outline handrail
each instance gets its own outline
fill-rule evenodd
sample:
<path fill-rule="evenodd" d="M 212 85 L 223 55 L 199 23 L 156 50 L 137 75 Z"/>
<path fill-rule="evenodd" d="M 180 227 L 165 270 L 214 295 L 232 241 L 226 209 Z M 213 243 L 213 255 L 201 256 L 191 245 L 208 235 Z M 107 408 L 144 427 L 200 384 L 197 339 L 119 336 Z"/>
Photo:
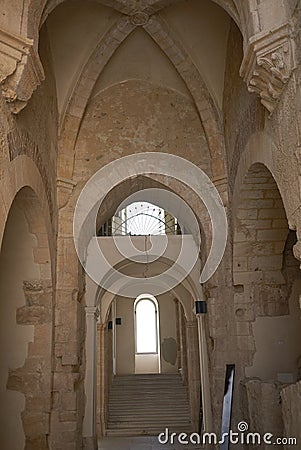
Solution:
<path fill-rule="evenodd" d="M 235 364 L 226 364 L 226 370 L 225 383 L 223 404 L 222 419 L 221 442 L 220 446 L 220 450 L 229 450 L 229 436 L 231 424 L 232 411 L 233 397 L 234 384 L 235 370 Z"/>

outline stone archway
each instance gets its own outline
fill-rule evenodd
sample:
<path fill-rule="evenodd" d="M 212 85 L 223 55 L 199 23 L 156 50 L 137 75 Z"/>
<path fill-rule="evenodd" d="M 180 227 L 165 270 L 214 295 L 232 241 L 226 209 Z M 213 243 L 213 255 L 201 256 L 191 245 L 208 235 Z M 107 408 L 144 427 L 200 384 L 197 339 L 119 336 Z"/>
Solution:
<path fill-rule="evenodd" d="M 6 438 L 11 440 L 12 448 L 21 448 L 23 442 L 30 449 L 48 449 L 48 436 L 50 432 L 50 413 L 52 405 L 52 365 L 53 309 L 54 251 L 50 208 L 42 179 L 37 167 L 29 157 L 23 155 L 17 157 L 11 162 L 1 183 L 0 239 L 2 245 L 0 254 L 1 274 L 1 318 L 5 323 L 3 330 L 7 345 L 2 353 L 2 394 L 15 399 L 9 414 L 14 416 L 12 423 L 17 425 L 15 430 L 1 427 L 6 433 Z M 25 341 L 19 342 L 23 335 Z M 11 356 L 7 353 L 11 348 Z M 7 412 L 5 408 L 5 421 Z"/>
<path fill-rule="evenodd" d="M 86 306 L 87 330 L 86 352 L 87 356 L 87 371 L 86 393 L 87 397 L 86 412 L 84 422 L 84 439 L 87 445 L 95 445 L 96 439 L 88 439 L 87 432 L 93 428 L 98 439 L 111 429 L 108 425 L 108 399 L 114 376 L 124 375 L 133 373 L 134 369 L 130 345 L 134 345 L 134 329 L 130 330 L 131 324 L 134 328 L 133 317 L 133 306 L 135 299 L 114 296 L 104 292 L 104 297 L 109 295 L 111 300 L 108 304 L 105 298 L 101 298 L 88 282 L 86 295 L 87 299 L 98 299 L 97 306 Z M 162 370 L 160 374 L 177 374 L 180 366 L 183 381 L 187 388 L 189 397 L 191 422 L 194 431 L 198 431 L 199 427 L 201 374 L 200 373 L 198 330 L 198 324 L 192 309 L 194 302 L 190 293 L 181 285 L 171 291 L 158 297 L 160 312 L 160 331 L 161 337 L 160 344 L 162 352 L 166 337 L 171 333 L 180 353 L 175 361 L 176 367 L 170 366 L 162 355 L 160 357 Z M 127 324 L 126 340 L 119 332 L 119 345 L 122 338 L 121 347 L 115 349 L 115 356 L 113 348 L 116 343 L 114 336 L 116 331 L 115 321 L 117 317 L 122 317 L 122 325 Z M 117 358 L 124 344 L 126 349 L 127 360 L 122 359 L 114 368 L 114 358 Z M 94 395 L 94 413 L 89 409 L 92 404 L 90 395 Z M 203 354 L 203 362 L 209 361 L 207 354 Z M 203 342 L 202 353 L 206 352 L 206 342 Z M 91 369 L 94 365 L 94 378 L 91 377 Z M 90 388 L 93 380 L 94 387 L 93 393 Z M 94 336 L 89 331 L 94 327 Z M 211 405 L 206 405 L 207 409 L 211 409 Z M 91 428 L 91 419 L 95 425 Z M 92 342 L 96 342 L 93 350 Z M 91 366 L 93 355 L 95 359 Z M 105 300 L 103 306 L 101 300 Z M 175 323 L 169 322 L 175 319 Z M 209 391 L 209 385 L 205 387 Z"/>
<path fill-rule="evenodd" d="M 83 431 L 85 445 L 92 450 L 96 445 L 96 436 L 100 437 L 106 432 L 108 413 L 107 408 L 108 394 L 112 381 L 112 369 L 113 365 L 112 354 L 112 329 L 109 325 L 116 317 L 116 313 L 112 314 L 112 306 L 117 298 L 124 304 L 126 299 L 134 303 L 134 299 L 119 297 L 101 289 L 87 277 L 86 294 L 86 321 L 87 325 L 86 346 L 86 361 L 87 367 L 85 383 L 85 389 L 87 400 Z M 211 411 L 210 392 L 208 381 L 208 364 L 207 345 L 204 334 L 201 335 L 203 356 L 202 360 L 203 368 L 200 372 L 198 325 L 193 309 L 195 300 L 200 297 L 194 294 L 199 291 L 198 286 L 194 286 L 194 281 L 190 279 L 164 295 L 158 297 L 161 306 L 167 304 L 171 297 L 177 300 L 181 317 L 180 321 L 182 328 L 180 333 L 185 344 L 182 350 L 182 357 L 186 362 L 183 367 L 183 376 L 188 387 L 192 425 L 194 430 L 198 432 L 199 422 L 200 400 L 200 377 L 206 385 L 201 387 L 210 394 L 206 397 L 205 414 Z M 161 317 L 170 320 L 172 316 L 168 308 Z M 126 324 L 129 320 L 128 309 L 122 308 L 123 314 L 127 313 Z M 131 274 L 131 267 L 127 267 L 127 272 Z M 164 329 L 164 323 L 161 323 L 161 330 Z M 148 291 L 152 291 L 151 282 Z M 197 275 L 195 282 L 199 283 Z M 161 373 L 168 373 L 166 369 Z"/>
<path fill-rule="evenodd" d="M 104 181 L 107 187 L 105 191 L 107 195 L 104 197 L 105 201 L 97 214 L 98 209 L 92 208 L 95 213 L 95 217 L 94 232 L 101 227 L 103 221 L 107 220 L 121 201 L 126 199 L 129 193 L 135 192 L 142 188 L 141 177 L 153 181 L 151 173 L 154 172 L 154 179 L 156 179 L 156 172 L 160 173 L 159 162 L 157 160 L 157 170 L 152 169 L 150 174 L 148 169 L 142 170 L 151 154 L 144 154 L 142 160 L 137 159 L 138 164 L 135 168 L 135 159 L 138 155 L 133 155 L 118 162 L 118 170 L 110 170 L 111 176 L 109 181 L 96 174 L 92 179 L 93 198 L 98 202 L 97 198 L 102 197 L 102 190 L 101 186 Z M 96 385 L 95 381 L 96 367 L 95 343 L 96 335 L 96 324 L 98 301 L 97 293 L 98 289 L 97 283 L 91 284 L 87 278 L 86 295 L 86 324 L 87 328 L 86 341 L 86 373 L 85 386 L 87 399 L 83 433 L 86 446 L 92 448 L 96 447 L 96 414 L 95 405 Z M 191 351 L 191 366 L 197 367 L 199 363 L 194 351 L 199 352 L 199 345 L 206 354 L 206 340 L 204 332 L 204 323 L 199 320 L 199 339 L 203 341 L 198 343 L 198 336 L 197 331 L 198 323 L 194 317 L 193 311 L 194 301 L 202 296 L 199 283 L 199 278 L 200 266 L 194 276 L 189 299 L 190 305 L 186 305 L 187 314 L 191 317 L 187 331 L 189 338 L 187 341 L 197 343 Z M 203 392 L 203 398 L 206 398 L 205 409 L 206 427 L 210 423 L 211 409 L 208 370 L 208 356 L 204 354 L 201 360 L 202 385 L 206 393 Z M 79 228 L 79 233 L 76 237 L 76 240 L 80 235 L 87 246 L 85 265 L 86 268 L 94 267 L 97 271 L 99 264 L 94 261 L 93 257 L 94 253 L 90 251 L 89 239 L 103 239 L 94 237 L 89 233 L 94 231 L 90 227 L 88 235 L 81 234 L 84 228 Z M 105 312 L 101 311 L 102 321 L 100 326 L 104 333 L 106 329 L 106 313 L 114 296 L 111 296 L 105 304 Z M 199 403 L 199 385 L 193 392 L 191 396 L 194 407 Z M 198 190 L 202 181 L 201 177 L 196 177 L 195 182 Z M 85 214 L 81 216 L 83 226 L 86 223 Z M 192 182 L 192 178 L 193 172 L 190 170 L 189 181 Z M 89 206 L 85 202 L 85 207 L 87 214 Z M 197 382 L 197 378 L 194 376 L 192 384 Z M 207 240 L 211 240 L 210 234 L 206 237 Z M 103 407 L 102 412 L 105 418 L 105 412 Z M 109 238 L 102 238 L 106 240 L 106 245 Z M 92 254 L 92 261 L 88 260 Z M 124 172 L 125 179 L 121 178 Z M 102 351 L 104 351 L 103 345 L 101 344 Z M 172 171 L 176 171 L 175 165 Z M 112 248 L 111 254 L 115 254 Z M 149 159 L 152 167 L 153 162 Z M 168 154 L 163 156 L 168 158 Z M 184 163 L 182 159 L 182 169 Z M 173 176 L 177 179 L 177 174 Z M 183 299 L 180 294 L 179 299 Z M 106 394 L 103 392 L 104 399 Z M 102 357 L 102 365 L 104 361 Z M 105 375 L 101 378 L 105 379 Z"/>
<path fill-rule="evenodd" d="M 50 431 L 50 414 L 52 402 L 52 328 L 53 324 L 52 279 L 51 260 L 47 233 L 43 215 L 37 196 L 31 188 L 23 187 L 17 193 L 11 205 L 5 227 L 0 256 L 1 275 L 0 279 L 1 341 L 1 443 L 3 447 L 9 448 L 48 449 L 48 438 Z"/>
<path fill-rule="evenodd" d="M 295 232 L 289 230 L 282 198 L 274 178 L 266 166 L 261 163 L 254 163 L 249 168 L 240 187 L 240 192 L 234 214 L 233 259 L 234 306 L 238 349 L 243 366 L 244 377 L 243 384 L 244 411 L 252 429 L 262 434 L 267 428 L 276 435 L 284 432 L 280 396 L 282 390 L 287 383 L 295 383 L 298 379 L 298 362 L 301 350 L 299 343 L 301 336 L 299 322 L 300 318 L 299 297 L 301 290 L 301 276 L 297 261 L 293 256 L 293 247 L 296 241 Z M 262 404 L 267 405 L 262 410 Z"/>

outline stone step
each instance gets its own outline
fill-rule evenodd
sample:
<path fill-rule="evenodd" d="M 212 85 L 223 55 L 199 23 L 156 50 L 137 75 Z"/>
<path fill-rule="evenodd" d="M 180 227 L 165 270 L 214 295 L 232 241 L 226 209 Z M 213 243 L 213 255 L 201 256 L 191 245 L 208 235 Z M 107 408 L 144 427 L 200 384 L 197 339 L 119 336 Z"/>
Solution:
<path fill-rule="evenodd" d="M 181 375 L 178 373 L 163 373 L 165 374 L 159 373 L 144 373 L 142 374 L 125 374 L 115 375 L 114 378 L 115 379 L 119 380 L 128 379 L 134 380 L 147 378 L 148 379 L 160 378 L 165 380 L 169 378 L 173 379 L 177 378 L 181 379 Z"/>
<path fill-rule="evenodd" d="M 140 426 L 147 428 L 159 428 L 163 429 L 172 427 L 181 426 L 186 427 L 186 429 L 190 427 L 191 423 L 184 419 L 182 420 L 172 420 L 166 421 L 146 420 L 142 421 L 134 420 L 136 421 L 130 420 L 111 420 L 108 422 L 109 428 L 116 427 L 124 426 L 126 423 L 128 427 L 133 428 L 142 427 Z"/>
<path fill-rule="evenodd" d="M 121 396 L 114 392 L 111 392 L 110 397 L 112 400 L 121 402 L 123 401 L 127 401 L 132 398 L 132 403 L 139 402 L 143 402 L 161 400 L 165 402 L 169 401 L 174 404 L 180 404 L 182 400 L 186 398 L 187 393 L 183 392 L 180 394 L 175 395 L 172 393 L 169 395 L 163 392 L 158 393 L 154 392 L 146 395 L 142 392 L 138 392 L 133 394 L 128 391 L 123 393 Z"/>
<path fill-rule="evenodd" d="M 175 387 L 177 387 L 181 390 L 186 389 L 186 388 L 187 387 L 182 384 L 174 383 L 171 382 L 166 384 L 157 382 L 152 382 L 154 383 L 137 383 L 133 384 L 127 383 L 117 385 L 113 383 L 114 389 L 119 390 L 120 390 L 125 386 L 126 386 L 130 389 L 137 389 L 137 385 L 138 386 L 142 389 L 149 389 L 155 386 L 159 389 L 166 389 L 170 390 Z"/>
<path fill-rule="evenodd" d="M 119 412 L 112 413 L 110 410 L 110 420 L 113 418 L 124 418 L 128 419 L 133 418 L 137 418 L 137 420 L 142 421 L 148 419 L 152 420 L 153 419 L 158 420 L 158 412 L 148 413 L 147 414 L 142 412 L 140 413 L 136 413 L 136 414 L 130 411 Z M 172 414 L 169 410 L 169 412 L 161 412 L 160 415 L 160 420 L 164 418 L 176 418 L 174 419 L 182 418 L 186 418 L 187 420 L 187 411 L 183 411 Z"/>
<path fill-rule="evenodd" d="M 147 391 L 147 390 L 151 391 L 155 388 L 157 390 L 164 390 L 171 393 L 176 386 L 180 391 L 185 391 L 187 388 L 184 386 L 179 384 L 179 385 L 172 383 L 167 384 L 165 385 L 160 383 L 154 382 L 156 383 L 142 384 L 142 383 L 130 385 L 130 384 L 125 383 L 122 385 L 118 386 L 114 385 L 114 390 L 117 391 L 122 392 L 125 386 L 130 390 L 135 392 L 137 390 L 137 386 L 139 386 L 139 389 Z"/>
<path fill-rule="evenodd" d="M 116 428 L 118 429 L 111 428 L 107 428 L 106 432 L 106 436 L 110 437 L 127 436 L 156 436 L 156 437 L 161 433 L 165 431 L 165 428 L 152 428 L 150 427 L 142 429 L 143 428 L 131 428 L 125 427 L 123 428 Z M 169 430 L 170 433 L 175 432 L 180 432 L 177 428 L 175 429 L 171 427 Z M 186 432 L 188 434 L 192 433 L 191 432 L 191 428 L 187 429 L 183 429 L 182 432 Z"/>
<path fill-rule="evenodd" d="M 172 414 L 163 414 L 158 420 L 158 414 L 154 415 L 134 414 L 118 414 L 116 413 L 109 416 L 109 421 L 119 421 L 123 420 L 128 421 L 135 421 L 139 422 L 150 421 L 154 421 L 158 422 L 159 419 L 161 421 L 158 423 L 163 423 L 163 424 L 167 421 L 186 421 L 190 420 L 187 417 L 187 413 L 171 415 Z"/>
<path fill-rule="evenodd" d="M 157 435 L 165 430 L 166 426 L 174 432 L 191 432 L 190 410 L 189 406 L 188 391 L 179 374 L 142 374 L 140 375 L 126 375 L 114 377 L 109 396 L 107 435 L 123 435 L 127 436 L 152 435 Z"/>
<path fill-rule="evenodd" d="M 159 376 L 157 375 L 145 377 L 141 377 L 137 375 L 133 377 L 123 376 L 115 376 L 113 379 L 113 384 L 115 385 L 119 385 L 119 384 L 123 385 L 124 383 L 128 384 L 147 383 L 158 383 L 167 384 L 171 382 L 173 383 L 177 383 L 182 384 L 182 381 L 181 376 L 177 375 L 171 376 Z"/>
<path fill-rule="evenodd" d="M 184 411 L 189 410 L 189 405 L 190 404 L 186 403 L 180 406 L 176 405 L 165 405 L 164 403 L 148 404 L 147 405 L 141 404 L 133 404 L 127 403 L 115 404 L 109 403 L 109 405 L 110 411 L 121 410 L 137 410 L 142 411 L 140 410 L 149 411 L 155 411 L 159 409 L 162 410 L 179 411 L 186 410 Z"/>
<path fill-rule="evenodd" d="M 132 407 L 139 407 L 142 405 L 146 410 L 147 408 L 155 406 L 160 407 L 164 406 L 169 407 L 173 409 L 178 409 L 182 407 L 187 406 L 189 405 L 188 400 L 184 399 L 183 399 L 179 402 L 169 401 L 169 402 L 164 399 L 150 398 L 152 399 L 146 399 L 145 401 L 137 399 L 137 401 L 133 400 L 129 401 L 118 399 L 111 400 L 109 401 L 109 405 L 113 407 L 120 407 L 124 405 L 129 405 Z"/>
<path fill-rule="evenodd" d="M 177 413 L 175 412 L 182 411 L 189 411 L 189 404 L 181 405 L 181 407 L 173 408 L 175 407 L 170 407 L 170 405 L 159 404 L 153 405 L 148 405 L 146 408 L 145 405 L 129 405 L 131 404 L 112 405 L 110 402 L 109 406 L 109 410 L 111 414 L 115 411 L 129 411 L 133 412 L 135 411 L 139 412 L 143 411 L 147 411 L 147 413 L 156 412 L 157 412 L 159 408 L 160 410 L 164 409 L 164 411 L 171 411 Z"/>

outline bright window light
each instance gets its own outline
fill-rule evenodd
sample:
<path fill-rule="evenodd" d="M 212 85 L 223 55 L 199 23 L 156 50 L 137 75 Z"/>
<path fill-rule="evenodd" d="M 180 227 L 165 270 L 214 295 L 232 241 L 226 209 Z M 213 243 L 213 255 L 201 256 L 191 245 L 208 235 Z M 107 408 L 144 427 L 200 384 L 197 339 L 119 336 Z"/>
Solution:
<path fill-rule="evenodd" d="M 177 219 L 162 208 L 148 202 L 142 202 L 135 202 L 127 206 L 123 209 L 117 212 L 112 218 L 112 235 L 155 235 L 178 234 L 180 230 Z"/>
<path fill-rule="evenodd" d="M 157 353 L 157 324 L 156 307 L 155 303 L 151 300 L 147 299 L 140 299 L 136 304 L 135 310 L 136 332 L 136 353 Z"/>
<path fill-rule="evenodd" d="M 165 234 L 164 210 L 155 205 L 151 204 L 147 202 L 136 202 L 125 208 L 122 212 L 123 214 L 123 220 L 126 225 L 126 232 L 132 235 L 142 235 L 161 234 Z"/>

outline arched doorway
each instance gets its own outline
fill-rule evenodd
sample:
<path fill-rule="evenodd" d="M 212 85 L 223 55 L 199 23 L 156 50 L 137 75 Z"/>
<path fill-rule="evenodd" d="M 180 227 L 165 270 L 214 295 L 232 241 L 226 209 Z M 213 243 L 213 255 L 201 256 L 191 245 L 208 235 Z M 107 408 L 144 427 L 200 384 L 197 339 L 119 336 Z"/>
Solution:
<path fill-rule="evenodd" d="M 170 167 L 167 160 L 173 160 L 173 156 L 164 153 L 156 154 L 158 168 L 153 167 L 154 155 L 150 153 L 142 155 L 131 155 L 120 159 L 99 170 L 84 187 L 77 202 L 74 224 L 76 235 L 74 240 L 80 260 L 86 254 L 84 265 L 86 273 L 86 322 L 87 326 L 85 391 L 88 399 L 84 421 L 84 440 L 95 445 L 95 388 L 96 384 L 95 355 L 92 351 L 96 331 L 95 318 L 98 308 L 102 319 L 100 328 L 103 333 L 106 327 L 106 313 L 115 295 L 135 298 L 143 292 L 148 292 L 157 297 L 163 287 L 163 292 L 169 292 L 175 287 L 184 288 L 189 294 L 189 306 L 186 305 L 187 322 L 187 347 L 191 359 L 188 365 L 189 370 L 195 371 L 195 375 L 191 377 L 195 420 L 190 424 L 195 430 L 199 430 L 200 407 L 200 373 L 205 381 L 206 393 L 210 392 L 208 365 L 206 338 L 205 333 L 201 332 L 198 337 L 198 328 L 204 328 L 203 320 L 197 322 L 194 311 L 194 302 L 202 296 L 199 278 L 201 270 L 200 249 L 198 238 L 203 220 L 208 226 L 208 216 L 213 225 L 212 229 L 220 225 L 219 245 L 215 246 L 216 253 L 210 248 L 202 273 L 207 272 L 207 276 L 211 276 L 224 252 L 227 229 L 226 217 L 222 202 L 216 189 L 206 174 L 188 161 L 177 157 L 170 173 L 164 175 L 166 165 Z M 179 218 L 181 229 L 184 223 L 184 234 L 169 236 L 164 246 L 159 242 L 162 236 L 99 236 L 100 227 L 115 214 L 121 203 L 129 202 L 129 197 L 139 193 L 140 197 L 146 193 L 151 193 L 147 200 L 155 204 L 154 198 L 159 199 L 159 205 Z M 136 241 L 135 249 L 140 249 L 137 260 L 129 254 L 117 251 L 116 242 L 123 245 L 127 242 L 133 250 L 133 241 Z M 179 251 L 187 263 L 193 262 L 186 271 L 174 257 L 183 246 L 187 252 Z M 204 416 L 209 418 L 206 424 L 207 430 L 211 415 L 211 400 L 209 394 L 205 403 L 206 409 Z M 196 212 L 182 199 L 188 197 L 191 188 Z M 154 252 L 155 259 L 149 260 L 150 249 L 161 249 L 159 256 Z M 109 166 L 113 169 L 109 180 L 101 175 L 109 170 Z M 204 241 L 212 242 L 210 231 L 204 235 Z M 101 417 L 104 431 L 106 416 L 105 412 Z M 175 273 L 168 272 L 169 266 L 175 266 Z M 203 358 L 199 363 L 199 352 L 202 347 Z M 175 186 L 169 183 L 173 177 L 177 180 Z M 182 171 L 185 164 L 189 164 L 189 171 Z M 110 262 L 104 262 L 103 254 L 109 258 Z M 211 211 L 211 215 L 204 213 L 206 207 Z M 113 317 L 111 327 L 116 323 Z M 107 394 L 102 390 L 104 400 Z M 87 195 L 91 188 L 92 196 Z M 82 214 L 78 214 L 83 206 Z M 200 340 L 205 341 L 199 346 Z M 101 368 L 104 361 L 102 356 Z M 99 348 L 103 348 L 102 341 Z M 180 294 L 178 299 L 183 300 Z M 203 280 L 209 279 L 204 276 Z M 204 254 L 206 260 L 206 250 Z"/>
<path fill-rule="evenodd" d="M 289 229 L 283 202 L 275 180 L 266 166 L 261 163 L 254 163 L 249 169 L 242 183 L 235 218 L 233 257 L 233 277 L 235 289 L 235 311 L 239 353 L 244 365 L 243 393 L 245 414 L 252 429 L 263 433 L 267 428 L 272 433 L 279 435 L 284 432 L 281 402 L 281 391 L 288 384 L 295 383 L 298 379 L 298 362 L 301 353 L 300 338 L 301 340 L 299 297 L 301 290 L 301 277 L 298 262 L 293 255 L 293 247 L 296 241 L 296 233 Z M 260 418 L 254 411 L 261 409 Z M 262 410 L 262 404 L 267 405 Z"/>
<path fill-rule="evenodd" d="M 48 449 L 48 440 L 50 421 L 52 374 L 52 275 L 47 233 L 42 212 L 36 194 L 28 187 L 24 187 L 17 194 L 9 211 L 2 243 L 0 258 L 0 361 L 0 434 L 1 447 L 16 450 L 26 447 L 33 448 Z"/>
<path fill-rule="evenodd" d="M 186 307 L 192 308 L 193 302 L 190 294 L 182 288 L 156 298 L 158 306 L 155 306 L 149 295 L 146 300 L 154 305 L 150 308 L 154 314 L 157 308 L 160 316 L 157 333 L 152 326 L 151 332 L 157 336 L 158 343 L 153 338 L 153 348 L 144 348 L 142 343 L 141 353 L 135 352 L 137 329 L 135 325 L 135 302 L 139 306 L 145 299 L 145 293 L 138 300 L 121 297 L 115 297 L 108 308 L 108 313 L 105 321 L 100 315 L 97 327 L 97 373 L 96 377 L 97 391 L 96 399 L 97 429 L 98 437 L 113 432 L 111 406 L 119 415 L 118 408 L 125 409 L 124 388 L 135 386 L 135 396 L 141 387 L 139 376 L 143 376 L 143 381 L 149 385 L 149 402 L 156 391 L 156 385 L 166 379 L 169 383 L 168 388 L 169 392 L 174 392 L 175 398 L 177 391 L 173 391 L 173 380 L 178 380 L 177 388 L 182 389 L 184 384 L 186 391 L 182 406 L 189 408 L 187 414 L 192 420 L 188 426 L 187 431 L 192 427 L 197 430 L 199 425 L 200 397 L 200 371 L 197 323 L 195 317 L 187 311 Z M 121 390 L 121 382 L 125 383 L 118 397 L 120 406 L 113 404 L 110 400 L 113 385 L 113 394 L 116 399 L 115 387 L 117 382 Z M 132 432 L 139 434 L 142 431 L 138 428 Z M 154 353 L 144 353 L 144 350 L 154 350 Z M 179 298 L 184 301 L 185 311 Z M 136 409 L 141 399 L 137 398 Z M 150 434 L 155 431 L 151 429 L 146 433 Z M 101 298 L 104 305 L 107 299 Z M 160 372 L 157 370 L 160 363 Z M 165 397 L 162 393 L 162 402 Z M 163 402 L 162 416 L 164 410 Z M 125 430 L 121 429 L 119 434 Z M 156 354 L 156 344 L 158 349 Z"/>
<path fill-rule="evenodd" d="M 109 290 L 99 287 L 87 276 L 86 301 L 90 306 L 86 306 L 87 318 L 87 334 L 86 347 L 88 376 L 85 387 L 88 398 L 95 398 L 96 411 L 86 409 L 84 433 L 96 433 L 93 429 L 93 417 L 97 417 L 97 428 L 98 436 L 113 432 L 116 423 L 114 414 L 119 413 L 119 406 L 111 402 L 116 398 L 124 398 L 128 387 L 132 389 L 136 382 L 136 389 L 139 390 L 141 379 L 132 380 L 132 376 L 145 375 L 154 375 L 163 376 L 154 383 L 147 377 L 142 380 L 152 386 L 152 396 L 156 391 L 156 386 L 161 383 L 161 389 L 168 377 L 170 393 L 176 380 L 175 392 L 183 392 L 184 397 L 180 402 L 183 408 L 187 408 L 183 422 L 187 430 L 199 430 L 200 404 L 200 372 L 198 326 L 193 310 L 194 302 L 198 297 L 200 261 L 198 261 L 193 274 L 181 282 L 177 281 L 175 289 L 164 287 L 162 295 L 153 294 L 158 287 L 151 280 L 146 293 L 140 286 L 140 293 L 134 297 L 127 297 L 113 293 L 115 288 L 112 284 Z M 170 222 L 167 232 L 174 231 L 170 235 L 171 245 L 170 254 L 154 262 L 153 266 L 149 260 L 144 264 L 138 264 L 123 257 L 115 261 L 120 276 L 112 279 L 112 283 L 118 283 L 122 293 L 131 282 L 127 277 L 136 276 L 135 284 L 139 292 L 139 280 L 143 281 L 146 269 L 149 277 L 167 269 L 173 262 L 172 254 L 177 255 L 176 239 L 192 239 L 188 229 L 189 215 L 185 213 L 186 227 L 164 209 L 163 220 L 156 221 L 160 227 L 163 221 L 166 232 L 165 221 Z M 114 239 L 130 239 L 137 249 L 141 247 L 143 252 L 147 251 L 149 239 L 155 245 L 155 241 L 164 237 L 160 233 L 150 236 L 146 236 L 140 233 L 134 234 L 125 233 L 127 226 L 119 215 L 115 213 L 100 229 L 99 235 L 94 238 L 104 253 L 113 255 Z M 152 345 L 146 349 L 140 348 L 137 339 L 140 327 L 143 331 L 143 319 L 139 328 L 139 307 L 145 301 L 150 307 L 148 318 L 152 313 Z M 90 357 L 94 340 L 93 329 L 97 330 L 95 351 L 97 368 L 93 376 L 94 365 Z M 87 259 L 87 266 L 99 267 L 94 258 L 94 252 L 87 251 L 92 260 Z M 128 403 L 121 405 L 122 412 L 127 411 Z M 138 427 L 133 432 L 140 434 L 142 430 Z M 126 431 L 119 425 L 118 433 Z M 148 433 L 154 433 L 157 429 L 150 428 Z M 124 276 L 124 288 L 119 284 Z M 95 320 L 97 313 L 99 320 L 96 327 Z M 172 404 L 170 397 L 164 404 Z M 116 393 L 116 385 L 121 391 Z M 189 423 L 184 420 L 190 416 Z M 118 227 L 124 232 L 119 234 Z M 132 207 L 132 203 L 128 203 L 127 207 Z M 137 403 L 134 409 L 133 416 L 137 407 Z M 152 208 L 157 206 L 152 202 Z M 183 417 L 180 411 L 178 417 Z"/>

